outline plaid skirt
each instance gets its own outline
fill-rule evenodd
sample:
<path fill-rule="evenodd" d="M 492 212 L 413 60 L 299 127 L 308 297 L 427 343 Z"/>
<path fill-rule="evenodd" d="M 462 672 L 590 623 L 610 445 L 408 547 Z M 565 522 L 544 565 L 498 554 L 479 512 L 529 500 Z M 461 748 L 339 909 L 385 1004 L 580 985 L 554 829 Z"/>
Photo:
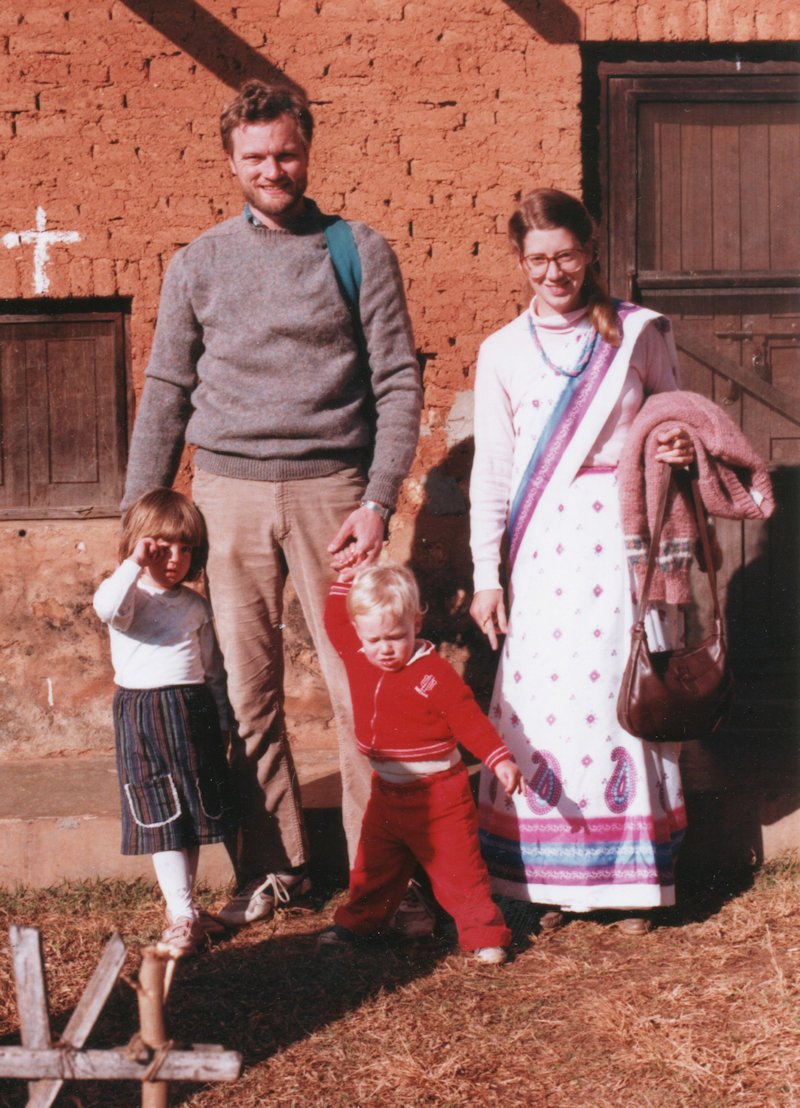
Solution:
<path fill-rule="evenodd" d="M 118 688 L 113 703 L 117 763 L 122 809 L 122 855 L 134 855 L 188 848 L 225 840 L 237 826 L 229 769 L 220 731 L 216 704 L 206 684 L 139 690 Z"/>

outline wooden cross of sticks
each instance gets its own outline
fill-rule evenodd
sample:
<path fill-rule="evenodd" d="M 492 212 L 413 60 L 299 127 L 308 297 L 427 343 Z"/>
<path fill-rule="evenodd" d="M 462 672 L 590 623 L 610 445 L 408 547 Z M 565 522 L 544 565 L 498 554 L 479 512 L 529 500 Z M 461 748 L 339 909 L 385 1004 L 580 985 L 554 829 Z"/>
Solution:
<path fill-rule="evenodd" d="M 154 947 L 144 947 L 138 981 L 135 986 L 139 1004 L 140 1030 L 127 1048 L 100 1050 L 82 1049 L 118 978 L 125 960 L 125 946 L 116 932 L 109 941 L 99 963 L 69 1021 L 59 1042 L 52 1043 L 40 935 L 38 929 L 14 926 L 9 928 L 21 1032 L 22 1046 L 0 1047 L 0 1078 L 22 1078 L 29 1081 L 27 1108 L 50 1108 L 65 1080 L 138 1080 L 142 1082 L 142 1108 L 167 1108 L 169 1081 L 199 1082 L 237 1079 L 241 1071 L 242 1055 L 215 1045 L 196 1045 L 190 1049 L 176 1049 L 166 1038 L 164 1016 L 165 978 L 175 963 L 159 954 Z"/>

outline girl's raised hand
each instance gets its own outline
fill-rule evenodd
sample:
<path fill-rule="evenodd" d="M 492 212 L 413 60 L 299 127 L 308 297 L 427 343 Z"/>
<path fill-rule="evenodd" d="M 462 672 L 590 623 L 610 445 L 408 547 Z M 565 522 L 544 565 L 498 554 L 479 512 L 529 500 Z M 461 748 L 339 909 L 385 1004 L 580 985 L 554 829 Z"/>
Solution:
<path fill-rule="evenodd" d="M 156 539 L 148 536 L 143 536 L 137 542 L 131 555 L 131 559 L 142 568 L 146 568 L 155 564 L 163 557 L 164 547 L 159 544 Z"/>

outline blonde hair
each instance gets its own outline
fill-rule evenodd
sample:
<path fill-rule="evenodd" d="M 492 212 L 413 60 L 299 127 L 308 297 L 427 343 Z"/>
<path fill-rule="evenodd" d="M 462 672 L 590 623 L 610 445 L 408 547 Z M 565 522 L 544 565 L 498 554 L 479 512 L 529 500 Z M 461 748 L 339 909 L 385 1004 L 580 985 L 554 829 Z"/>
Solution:
<path fill-rule="evenodd" d="M 423 615 L 418 584 L 411 570 L 405 566 L 398 563 L 385 562 L 377 565 L 370 565 L 357 574 L 347 598 L 347 610 L 351 619 L 376 610 L 386 612 L 400 620 L 415 620 Z"/>
<path fill-rule="evenodd" d="M 569 231 L 583 247 L 594 255 L 596 244 L 596 229 L 593 219 L 582 202 L 569 194 L 555 189 L 537 189 L 526 196 L 510 218 L 508 227 L 510 240 L 521 258 L 525 239 L 529 230 L 546 230 L 563 229 Z M 621 331 L 617 312 L 599 272 L 597 264 L 594 260 L 587 266 L 582 290 L 586 298 L 588 318 L 603 340 L 613 346 L 620 346 Z"/>
<path fill-rule="evenodd" d="M 185 580 L 194 580 L 199 576 L 205 566 L 208 554 L 208 541 L 206 525 L 203 517 L 196 505 L 184 495 L 169 488 L 156 488 L 140 496 L 125 512 L 122 519 L 118 551 L 120 562 L 129 557 L 140 539 L 146 536 L 166 541 L 186 544 L 192 548 L 191 562 Z"/>

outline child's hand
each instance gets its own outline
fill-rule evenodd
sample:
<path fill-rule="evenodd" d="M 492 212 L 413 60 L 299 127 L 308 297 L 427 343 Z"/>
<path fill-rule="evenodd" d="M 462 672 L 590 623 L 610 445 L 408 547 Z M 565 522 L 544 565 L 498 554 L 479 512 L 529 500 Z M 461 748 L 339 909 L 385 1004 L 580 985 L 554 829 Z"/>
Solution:
<path fill-rule="evenodd" d="M 343 582 L 352 580 L 359 565 L 365 558 L 357 552 L 355 542 L 350 542 L 333 556 L 331 560 L 331 565 L 338 573 L 338 580 Z"/>
<path fill-rule="evenodd" d="M 524 789 L 521 771 L 512 759 L 504 759 L 495 766 L 494 772 L 504 789 L 507 795 L 511 795 L 515 792 L 523 793 Z"/>
<path fill-rule="evenodd" d="M 143 568 L 147 568 L 159 562 L 164 555 L 165 548 L 154 539 L 148 536 L 144 536 L 138 540 L 130 557 L 138 565 Z"/>

